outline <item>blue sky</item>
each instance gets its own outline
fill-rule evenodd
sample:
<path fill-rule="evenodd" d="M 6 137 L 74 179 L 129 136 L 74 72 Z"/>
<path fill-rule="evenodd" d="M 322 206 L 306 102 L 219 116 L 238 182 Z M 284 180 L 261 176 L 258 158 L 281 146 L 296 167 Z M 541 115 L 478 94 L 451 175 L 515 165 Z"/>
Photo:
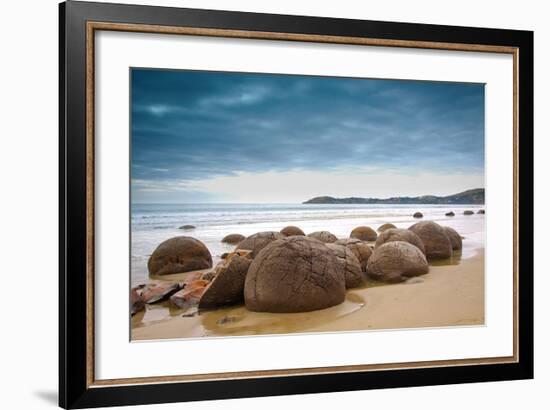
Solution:
<path fill-rule="evenodd" d="M 484 85 L 474 84 L 216 72 L 133 69 L 131 79 L 131 161 L 133 202 L 300 202 L 319 195 L 380 197 L 431 194 L 451 194 L 462 190 L 484 186 Z"/>

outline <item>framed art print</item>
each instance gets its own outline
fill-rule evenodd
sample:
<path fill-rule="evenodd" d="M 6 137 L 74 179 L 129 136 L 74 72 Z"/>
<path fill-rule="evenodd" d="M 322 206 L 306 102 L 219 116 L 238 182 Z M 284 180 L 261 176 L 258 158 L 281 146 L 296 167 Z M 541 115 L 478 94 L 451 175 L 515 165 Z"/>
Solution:
<path fill-rule="evenodd" d="M 92 407 L 532 378 L 533 372 L 532 164 L 533 32 L 80 2 L 60 4 L 60 406 L 67 408 Z"/>

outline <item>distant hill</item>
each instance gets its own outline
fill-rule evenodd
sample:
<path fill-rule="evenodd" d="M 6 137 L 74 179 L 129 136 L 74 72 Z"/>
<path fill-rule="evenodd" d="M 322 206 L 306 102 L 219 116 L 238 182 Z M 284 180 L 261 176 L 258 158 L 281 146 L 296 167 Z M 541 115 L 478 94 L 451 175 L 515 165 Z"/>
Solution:
<path fill-rule="evenodd" d="M 485 204 L 485 193 L 484 188 L 478 188 L 447 196 L 438 196 L 430 195 L 415 197 L 394 197 L 385 199 L 352 197 L 348 198 L 336 198 L 328 196 L 322 196 L 313 198 L 302 203 L 305 204 Z"/>

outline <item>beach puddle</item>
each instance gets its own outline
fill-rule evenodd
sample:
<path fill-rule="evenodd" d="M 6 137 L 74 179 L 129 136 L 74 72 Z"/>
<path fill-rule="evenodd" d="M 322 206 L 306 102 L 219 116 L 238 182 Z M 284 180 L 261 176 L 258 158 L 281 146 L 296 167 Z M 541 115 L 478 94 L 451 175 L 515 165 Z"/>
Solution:
<path fill-rule="evenodd" d="M 201 313 L 200 317 L 207 336 L 244 335 L 276 334 L 301 332 L 321 324 L 325 324 L 356 312 L 365 306 L 365 300 L 358 294 L 348 292 L 345 301 L 339 305 L 318 311 L 299 313 L 274 313 L 252 312 L 248 310 L 243 306 L 239 306 Z"/>

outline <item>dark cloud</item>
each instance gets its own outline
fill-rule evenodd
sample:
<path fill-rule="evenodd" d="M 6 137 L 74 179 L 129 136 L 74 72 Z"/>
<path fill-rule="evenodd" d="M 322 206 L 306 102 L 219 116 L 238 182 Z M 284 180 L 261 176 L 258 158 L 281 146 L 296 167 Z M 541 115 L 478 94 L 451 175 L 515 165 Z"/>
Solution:
<path fill-rule="evenodd" d="M 433 172 L 463 172 L 483 170 L 484 160 L 484 86 L 475 84 L 256 74 L 132 69 L 132 123 L 132 177 L 139 180 L 160 181 L 200 179 L 242 171 L 257 172 L 295 169 L 324 170 L 370 166 Z"/>

